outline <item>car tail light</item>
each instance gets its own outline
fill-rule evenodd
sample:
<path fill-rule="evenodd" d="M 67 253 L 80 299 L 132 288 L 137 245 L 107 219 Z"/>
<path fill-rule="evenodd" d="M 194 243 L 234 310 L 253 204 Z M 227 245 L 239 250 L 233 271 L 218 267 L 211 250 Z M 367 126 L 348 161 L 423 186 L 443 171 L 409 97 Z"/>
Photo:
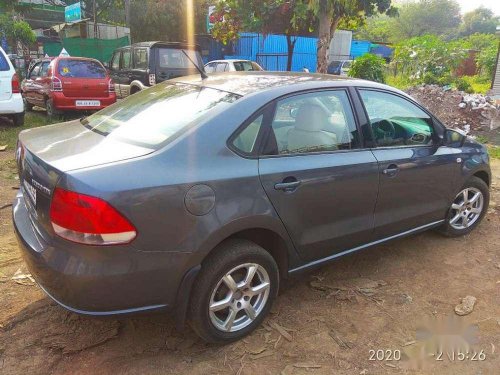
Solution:
<path fill-rule="evenodd" d="M 70 241 L 91 245 L 103 245 L 122 244 L 131 242 L 137 235 L 136 229 L 129 221 L 107 202 L 99 198 L 70 191 L 59 188 L 55 188 L 50 209 L 50 217 L 54 231 L 59 236 Z"/>
<path fill-rule="evenodd" d="M 149 83 L 151 86 L 156 84 L 156 78 L 155 74 L 149 74 Z"/>
<path fill-rule="evenodd" d="M 108 91 L 111 92 L 115 92 L 115 88 L 114 83 L 110 78 L 108 85 Z"/>
<path fill-rule="evenodd" d="M 15 74 L 12 76 L 11 84 L 12 90 L 13 95 L 15 93 L 20 93 L 20 86 L 19 79 L 17 73 L 13 73 Z"/>
<path fill-rule="evenodd" d="M 51 85 L 50 86 L 50 90 L 58 92 L 63 91 L 62 83 L 60 79 L 57 77 L 52 77 Z"/>

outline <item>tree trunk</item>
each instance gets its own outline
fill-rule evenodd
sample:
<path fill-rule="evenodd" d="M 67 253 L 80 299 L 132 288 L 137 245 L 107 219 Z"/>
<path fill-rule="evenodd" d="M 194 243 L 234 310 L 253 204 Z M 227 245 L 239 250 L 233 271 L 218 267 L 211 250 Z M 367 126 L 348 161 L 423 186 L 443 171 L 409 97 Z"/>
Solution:
<path fill-rule="evenodd" d="M 317 47 L 317 73 L 327 73 L 327 56 L 329 47 L 330 39 L 330 30 L 331 22 L 326 0 L 320 0 L 319 5 L 318 13 L 319 25 L 319 29 Z"/>
<path fill-rule="evenodd" d="M 292 69 L 293 55 L 295 46 L 297 39 L 297 37 L 293 38 L 292 36 L 287 34 L 286 36 L 287 44 L 288 49 L 287 50 L 288 55 L 287 56 L 287 71 L 291 71 Z"/>

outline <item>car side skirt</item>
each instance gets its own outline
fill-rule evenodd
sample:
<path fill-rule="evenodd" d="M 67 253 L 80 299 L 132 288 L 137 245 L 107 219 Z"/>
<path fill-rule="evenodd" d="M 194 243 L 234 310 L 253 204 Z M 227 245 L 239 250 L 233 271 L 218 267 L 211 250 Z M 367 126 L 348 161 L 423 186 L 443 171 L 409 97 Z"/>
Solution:
<path fill-rule="evenodd" d="M 345 255 L 353 253 L 363 249 L 387 242 L 391 240 L 403 237 L 426 230 L 431 228 L 436 227 L 443 223 L 446 220 L 440 220 L 421 226 L 417 227 L 407 231 L 388 237 L 372 242 L 350 249 L 344 251 L 339 253 L 334 254 L 330 256 L 316 260 L 301 266 L 295 268 L 288 271 L 289 275 L 302 272 L 315 267 L 321 266 L 327 263 Z"/>

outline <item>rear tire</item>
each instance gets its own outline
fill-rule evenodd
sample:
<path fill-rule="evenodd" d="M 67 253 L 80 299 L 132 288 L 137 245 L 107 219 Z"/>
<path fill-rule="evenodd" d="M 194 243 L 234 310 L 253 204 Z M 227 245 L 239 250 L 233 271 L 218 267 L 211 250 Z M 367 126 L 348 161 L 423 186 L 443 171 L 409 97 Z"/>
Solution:
<path fill-rule="evenodd" d="M 442 234 L 449 237 L 456 237 L 468 234 L 477 227 L 484 217 L 487 211 L 490 197 L 488 185 L 480 178 L 473 176 L 466 182 L 457 195 L 448 211 L 445 222 L 438 230 Z"/>
<path fill-rule="evenodd" d="M 276 263 L 272 256 L 261 247 L 250 241 L 238 239 L 231 239 L 222 243 L 209 258 L 205 261 L 194 285 L 189 308 L 189 323 L 196 333 L 207 342 L 214 343 L 228 343 L 242 338 L 247 335 L 260 325 L 268 313 L 277 294 L 279 286 L 279 271 Z"/>
<path fill-rule="evenodd" d="M 12 116 L 12 119 L 15 126 L 23 126 L 24 124 L 25 117 L 25 113 L 23 111 L 22 113 L 16 114 Z"/>
<path fill-rule="evenodd" d="M 48 118 L 54 118 L 59 115 L 62 114 L 54 108 L 53 100 L 51 99 L 47 99 L 45 105 L 46 110 Z"/>

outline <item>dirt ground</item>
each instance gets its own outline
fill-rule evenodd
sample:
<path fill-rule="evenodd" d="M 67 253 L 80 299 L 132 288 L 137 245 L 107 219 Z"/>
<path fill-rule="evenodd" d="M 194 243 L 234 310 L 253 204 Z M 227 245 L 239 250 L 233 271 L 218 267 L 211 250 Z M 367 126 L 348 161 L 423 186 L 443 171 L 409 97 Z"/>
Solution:
<path fill-rule="evenodd" d="M 466 238 L 447 239 L 433 232 L 427 232 L 363 251 L 293 280 L 283 288 L 269 317 L 261 328 L 242 341 L 225 346 L 208 345 L 199 340 L 189 328 L 177 333 L 169 316 L 155 315 L 100 319 L 84 317 L 67 312 L 47 298 L 28 276 L 17 246 L 10 220 L 10 207 L 0 210 L 0 374 L 315 374 L 499 374 L 500 360 L 500 163 L 493 160 L 494 179 L 489 213 L 478 229 Z M 421 348 L 430 353 L 436 339 L 454 337 L 440 334 L 434 322 L 453 318 L 455 332 L 459 323 L 469 327 L 468 334 L 476 338 L 469 350 L 469 358 L 461 360 L 452 349 L 439 358 L 428 355 L 426 361 L 418 360 L 418 354 Z M 11 202 L 17 185 L 12 152 L 0 152 L 0 207 Z M 455 316 L 454 309 L 461 299 L 469 295 L 478 299 L 472 313 L 462 317 Z M 385 350 L 392 350 L 394 359 L 400 350 L 401 360 L 370 360 L 375 355 L 369 351 Z"/>

